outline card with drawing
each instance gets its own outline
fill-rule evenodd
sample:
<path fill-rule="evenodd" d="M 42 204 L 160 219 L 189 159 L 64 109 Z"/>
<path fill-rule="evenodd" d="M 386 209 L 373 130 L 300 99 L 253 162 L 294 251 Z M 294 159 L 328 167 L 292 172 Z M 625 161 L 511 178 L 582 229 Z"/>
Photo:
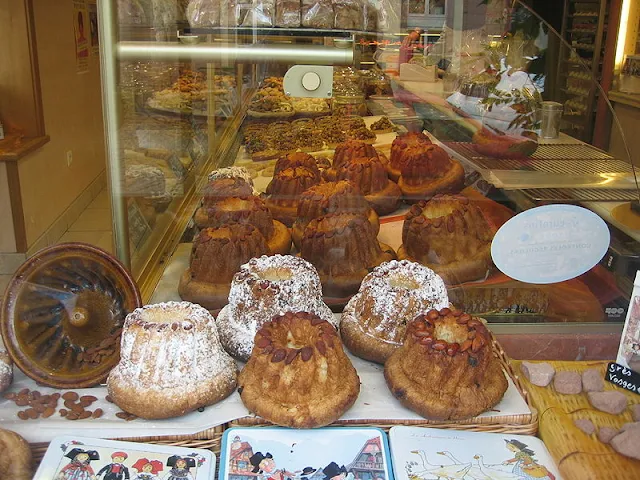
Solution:
<path fill-rule="evenodd" d="M 397 426 L 391 429 L 389 435 L 394 473 L 397 480 L 463 479 L 468 480 L 562 480 L 557 469 L 543 442 L 535 437 L 520 435 L 448 430 L 431 428 Z"/>
<path fill-rule="evenodd" d="M 184 448 L 161 445 L 104 440 L 100 439 L 66 436 L 60 436 L 52 441 L 35 475 L 33 480 L 212 480 L 215 472 L 216 457 L 210 450 Z"/>
<path fill-rule="evenodd" d="M 323 428 L 311 430 L 295 430 L 283 428 L 232 428 L 225 431 L 221 453 L 219 480 L 393 480 L 389 458 L 389 453 L 386 436 L 381 430 L 374 428 Z"/>

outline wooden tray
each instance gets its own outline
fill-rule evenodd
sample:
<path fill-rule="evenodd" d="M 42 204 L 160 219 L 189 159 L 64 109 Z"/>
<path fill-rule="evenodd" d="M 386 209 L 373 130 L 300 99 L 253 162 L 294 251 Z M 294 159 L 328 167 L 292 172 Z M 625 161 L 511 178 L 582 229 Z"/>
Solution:
<path fill-rule="evenodd" d="M 430 426 L 439 428 L 483 432 L 510 433 L 528 435 L 535 435 L 538 428 L 538 414 L 530 400 L 528 392 L 515 373 L 505 352 L 494 337 L 492 341 L 494 353 L 499 360 L 504 370 L 511 379 L 531 410 L 531 414 L 523 414 L 494 417 L 476 417 L 464 420 L 444 422 L 432 421 L 427 419 L 413 420 L 340 420 L 335 422 L 330 426 L 371 426 L 388 430 L 395 425 Z M 267 426 L 272 425 L 263 418 L 254 416 L 249 416 L 230 422 L 229 426 Z"/>
<path fill-rule="evenodd" d="M 599 441 L 595 433 L 589 436 L 577 428 L 573 422 L 577 419 L 590 419 L 597 428 L 605 426 L 619 428 L 625 423 L 633 421 L 629 408 L 622 415 L 613 415 L 598 411 L 591 406 L 585 393 L 574 395 L 558 394 L 552 386 L 540 387 L 531 384 L 520 373 L 520 361 L 514 361 L 513 365 L 516 375 L 527 390 L 533 404 L 539 410 L 539 436 L 545 442 L 565 480 L 611 479 L 620 480 L 640 478 L 640 461 L 625 457 L 614 451 L 610 446 Z M 581 372 L 590 368 L 596 368 L 604 374 L 608 362 L 585 362 L 549 361 L 557 371 L 574 371 Z M 626 394 L 630 404 L 640 403 L 640 396 L 616 387 L 605 380 L 605 390 L 617 390 Z"/>

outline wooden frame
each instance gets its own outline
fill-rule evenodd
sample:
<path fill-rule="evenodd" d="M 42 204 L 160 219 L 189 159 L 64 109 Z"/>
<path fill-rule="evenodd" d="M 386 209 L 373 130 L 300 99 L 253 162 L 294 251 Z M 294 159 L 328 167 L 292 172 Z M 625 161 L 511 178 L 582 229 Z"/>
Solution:
<path fill-rule="evenodd" d="M 21 158 L 44 145 L 50 138 L 46 136 L 42 103 L 32 0 L 15 1 L 11 0 L 0 0 L 0 29 L 4 34 L 5 47 L 0 54 L 0 83 L 4 91 L 2 109 L 1 113 L 5 123 L 6 138 L 0 141 L 0 161 L 6 163 L 8 186 L 17 252 L 24 253 L 28 249 L 18 167 L 18 162 Z"/>

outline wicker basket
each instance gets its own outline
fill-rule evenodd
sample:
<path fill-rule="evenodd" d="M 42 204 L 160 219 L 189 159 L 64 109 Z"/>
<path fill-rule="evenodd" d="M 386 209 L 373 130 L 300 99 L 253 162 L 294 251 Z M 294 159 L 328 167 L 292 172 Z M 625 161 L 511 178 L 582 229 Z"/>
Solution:
<path fill-rule="evenodd" d="M 565 480 L 608 479 L 623 480 L 640 479 L 640 461 L 625 457 L 615 452 L 610 446 L 599 441 L 596 434 L 587 435 L 574 425 L 574 421 L 580 419 L 590 419 L 597 428 L 606 426 L 618 429 L 625 423 L 634 421 L 629 409 L 619 415 L 613 415 L 599 411 L 591 407 L 586 394 L 568 395 L 557 393 L 553 386 L 541 387 L 533 385 L 523 377 L 521 381 L 528 390 L 532 402 L 540 412 L 540 424 L 539 435 L 548 448 Z M 549 361 L 557 371 L 572 371 L 581 372 L 590 368 L 596 368 L 604 375 L 608 362 L 585 362 Z M 626 393 L 630 404 L 640 403 L 640 396 L 618 388 L 605 381 L 605 391 L 615 390 Z M 519 372 L 520 361 L 513 361 L 515 372 Z"/>
<path fill-rule="evenodd" d="M 492 417 L 474 417 L 466 420 L 443 422 L 433 421 L 425 419 L 415 420 L 356 420 L 339 420 L 330 426 L 365 426 L 376 427 L 386 430 L 396 425 L 427 426 L 440 428 L 482 432 L 509 433 L 528 435 L 535 435 L 538 427 L 538 413 L 531 403 L 528 392 L 523 386 L 519 378 L 514 371 L 505 352 L 494 338 L 492 342 L 494 353 L 502 365 L 504 370 L 511 379 L 531 410 L 530 414 L 509 415 Z M 230 422 L 230 426 L 270 426 L 271 424 L 260 417 L 250 416 Z"/>

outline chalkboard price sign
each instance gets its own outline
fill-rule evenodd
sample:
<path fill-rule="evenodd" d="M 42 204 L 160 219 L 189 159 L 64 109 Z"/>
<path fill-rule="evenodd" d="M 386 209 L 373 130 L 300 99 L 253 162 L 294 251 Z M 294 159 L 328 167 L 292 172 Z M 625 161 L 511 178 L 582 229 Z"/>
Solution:
<path fill-rule="evenodd" d="M 609 363 L 604 379 L 620 387 L 640 395 L 640 375 L 632 370 L 616 363 Z"/>

